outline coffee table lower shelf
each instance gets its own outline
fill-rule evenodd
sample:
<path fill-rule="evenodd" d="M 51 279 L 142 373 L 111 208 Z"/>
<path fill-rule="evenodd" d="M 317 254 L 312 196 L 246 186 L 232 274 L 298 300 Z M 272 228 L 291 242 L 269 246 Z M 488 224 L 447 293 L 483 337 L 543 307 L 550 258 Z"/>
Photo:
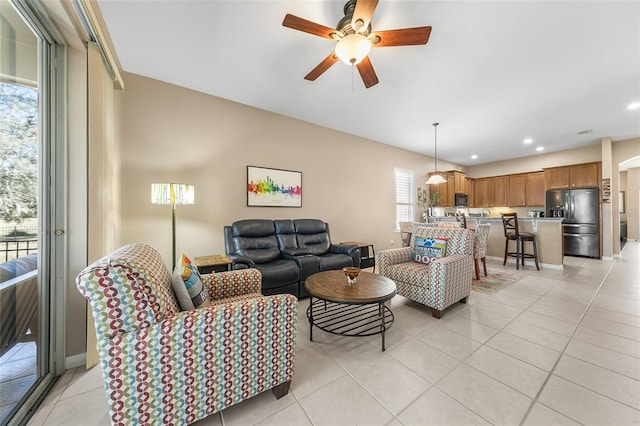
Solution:
<path fill-rule="evenodd" d="M 394 316 L 392 312 L 383 302 L 363 304 L 337 303 L 311 297 L 307 313 L 310 325 L 310 340 L 313 341 L 313 326 L 330 333 L 340 335 L 356 337 L 372 336 L 378 334 L 382 334 L 382 351 L 385 351 L 385 332 L 390 328 L 394 321 Z"/>

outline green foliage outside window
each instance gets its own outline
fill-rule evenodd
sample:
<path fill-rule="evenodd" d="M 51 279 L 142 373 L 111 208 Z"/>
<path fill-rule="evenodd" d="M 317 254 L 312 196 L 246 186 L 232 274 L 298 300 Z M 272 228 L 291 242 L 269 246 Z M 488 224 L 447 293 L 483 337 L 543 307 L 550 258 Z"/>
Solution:
<path fill-rule="evenodd" d="M 37 89 L 12 83 L 0 82 L 0 143 L 0 219 L 7 222 L 20 223 L 24 218 L 36 217 L 37 213 L 38 135 L 38 108 Z"/>

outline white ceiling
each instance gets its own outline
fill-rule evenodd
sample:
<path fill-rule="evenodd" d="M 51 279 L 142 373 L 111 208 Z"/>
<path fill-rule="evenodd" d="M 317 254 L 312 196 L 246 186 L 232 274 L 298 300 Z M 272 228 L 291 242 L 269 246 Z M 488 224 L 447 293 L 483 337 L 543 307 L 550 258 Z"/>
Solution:
<path fill-rule="evenodd" d="M 640 1 L 415 1 L 381 0 L 372 19 L 373 31 L 428 25 L 433 27 L 427 46 L 375 48 L 369 55 L 381 83 L 366 90 L 357 72 L 339 62 L 313 83 L 302 78 L 332 51 L 334 42 L 281 26 L 286 12 L 333 28 L 342 16 L 343 1 L 337 1 L 97 0 L 124 70 L 423 154 L 433 155 L 434 137 L 432 123 L 438 121 L 438 157 L 465 166 L 538 154 L 534 148 L 543 145 L 545 153 L 599 143 L 602 137 L 611 137 L 614 141 L 640 137 L 640 110 L 627 110 L 629 103 L 640 102 Z M 533 144 L 523 145 L 524 138 L 533 138 Z"/>

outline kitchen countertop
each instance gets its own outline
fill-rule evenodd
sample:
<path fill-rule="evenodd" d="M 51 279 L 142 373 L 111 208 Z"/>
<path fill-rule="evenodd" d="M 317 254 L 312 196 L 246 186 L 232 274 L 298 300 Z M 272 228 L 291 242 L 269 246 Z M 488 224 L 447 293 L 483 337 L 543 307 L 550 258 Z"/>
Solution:
<path fill-rule="evenodd" d="M 546 221 L 544 222 L 562 222 L 564 218 L 546 217 L 538 217 L 540 218 L 526 216 L 528 217 L 518 217 L 518 222 Z M 501 221 L 501 217 L 489 216 L 483 217 L 467 216 L 467 221 L 473 220 L 480 221 Z M 458 220 L 454 217 L 441 216 L 434 218 L 438 221 L 454 221 Z"/>

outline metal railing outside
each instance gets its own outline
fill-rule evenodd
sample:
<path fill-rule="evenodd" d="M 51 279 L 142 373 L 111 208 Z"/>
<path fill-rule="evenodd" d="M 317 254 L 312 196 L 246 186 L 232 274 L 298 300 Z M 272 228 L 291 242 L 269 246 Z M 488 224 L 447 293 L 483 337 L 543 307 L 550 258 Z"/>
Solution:
<path fill-rule="evenodd" d="M 0 229 L 0 263 L 6 262 L 14 259 L 19 258 L 38 251 L 37 238 L 37 226 L 2 226 Z"/>

